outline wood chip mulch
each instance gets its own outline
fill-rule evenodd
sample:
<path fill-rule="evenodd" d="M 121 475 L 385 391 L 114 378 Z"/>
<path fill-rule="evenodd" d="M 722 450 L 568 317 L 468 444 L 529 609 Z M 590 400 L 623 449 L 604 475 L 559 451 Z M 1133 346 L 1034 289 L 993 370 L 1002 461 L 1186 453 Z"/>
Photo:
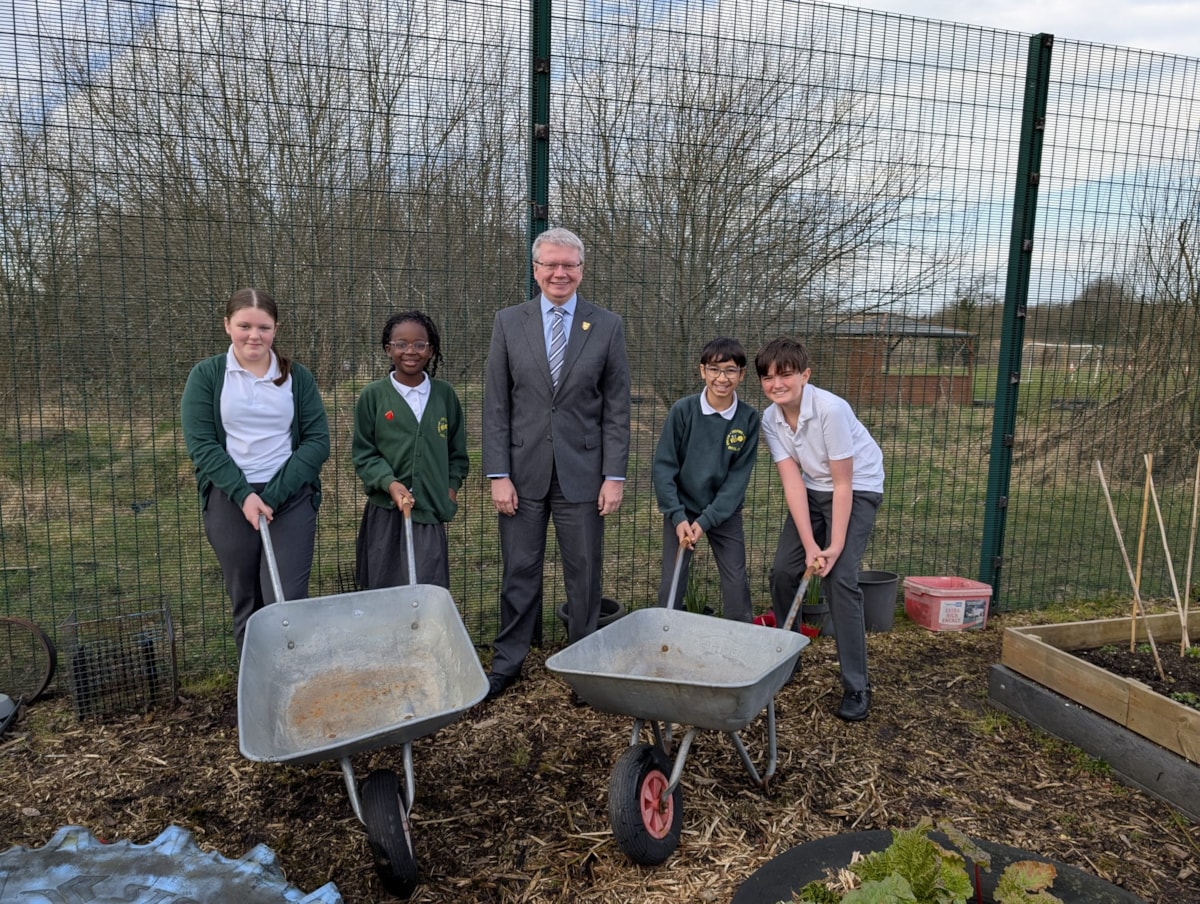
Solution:
<path fill-rule="evenodd" d="M 1104 767 L 1075 748 L 993 708 L 987 702 L 987 670 L 1000 656 L 1001 626 L 1020 621 L 999 617 L 983 632 L 933 634 L 907 623 L 869 639 L 875 705 L 866 723 L 844 724 L 833 715 L 840 697 L 834 641 L 823 637 L 802 653 L 802 673 L 777 695 L 779 766 L 767 793 L 755 788 L 728 738 L 710 731 L 698 735 L 683 772 L 684 831 L 678 851 L 658 868 L 636 867 L 614 843 L 606 810 L 610 769 L 629 742 L 632 720 L 571 706 L 567 686 L 547 671 L 537 650 L 526 664 L 524 679 L 498 700 L 482 704 L 442 731 L 414 742 L 416 798 L 412 819 L 422 884 L 411 900 L 418 902 L 646 902 L 728 902 L 743 880 L 772 857 L 801 842 L 852 830 L 911 827 L 922 817 L 951 820 L 969 835 L 1036 852 L 1096 874 L 1155 904 L 1200 901 L 1200 828 L 1145 793 L 1124 786 Z M 253 763 L 238 754 L 235 692 L 184 693 L 173 708 L 80 724 L 64 696 L 37 701 L 0 742 L 0 847 L 44 845 L 61 825 L 81 824 L 103 839 L 149 843 L 171 823 L 190 829 L 201 847 L 235 860 L 262 842 L 276 853 L 289 882 L 306 893 L 333 881 L 348 904 L 391 900 L 377 879 L 362 827 L 353 815 L 338 762 L 290 767 Z M 386 748 L 355 758 L 358 778 L 381 766 L 403 773 L 400 748 Z M 761 770 L 767 755 L 766 718 L 762 714 L 741 735 Z"/>

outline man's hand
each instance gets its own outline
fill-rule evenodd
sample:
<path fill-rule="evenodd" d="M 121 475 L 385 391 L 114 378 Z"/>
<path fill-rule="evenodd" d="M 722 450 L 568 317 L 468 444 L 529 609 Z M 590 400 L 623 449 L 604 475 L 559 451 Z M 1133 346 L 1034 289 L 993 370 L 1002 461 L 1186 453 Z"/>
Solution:
<path fill-rule="evenodd" d="M 623 497 L 624 481 L 606 479 L 602 484 L 598 501 L 599 514 L 603 517 L 616 512 L 620 507 Z"/>
<path fill-rule="evenodd" d="M 518 507 L 518 499 L 515 487 L 510 478 L 505 477 L 491 479 L 491 493 L 494 506 L 498 514 L 510 516 L 515 515 Z"/>

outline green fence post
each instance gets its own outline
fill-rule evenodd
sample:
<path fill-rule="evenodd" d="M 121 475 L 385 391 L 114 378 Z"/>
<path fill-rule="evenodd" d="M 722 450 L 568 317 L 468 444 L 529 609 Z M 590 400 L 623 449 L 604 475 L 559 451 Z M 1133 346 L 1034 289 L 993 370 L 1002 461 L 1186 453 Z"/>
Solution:
<path fill-rule="evenodd" d="M 531 55 L 530 86 L 530 194 L 528 242 L 531 251 L 533 239 L 546 229 L 548 220 L 550 103 L 550 58 L 551 0 L 533 0 L 531 7 L 530 38 Z M 528 264 L 528 283 L 530 297 L 538 291 L 533 278 L 531 259 Z"/>
<path fill-rule="evenodd" d="M 1004 531 L 1007 509 L 1020 377 L 1024 327 L 1028 300 L 1035 218 L 1047 103 L 1053 35 L 1042 33 L 1030 39 L 1015 187 L 994 413 L 979 579 L 992 585 L 992 603 L 999 603 Z"/>
<path fill-rule="evenodd" d="M 530 144 L 528 260 L 528 293 L 530 297 L 540 291 L 533 277 L 532 244 L 537 236 L 546 230 L 548 224 L 551 40 L 551 0 L 533 0 L 531 6 L 530 39 L 531 54 L 530 85 Z M 542 644 L 544 628 L 541 606 L 535 620 L 533 643 L 539 648 Z"/>

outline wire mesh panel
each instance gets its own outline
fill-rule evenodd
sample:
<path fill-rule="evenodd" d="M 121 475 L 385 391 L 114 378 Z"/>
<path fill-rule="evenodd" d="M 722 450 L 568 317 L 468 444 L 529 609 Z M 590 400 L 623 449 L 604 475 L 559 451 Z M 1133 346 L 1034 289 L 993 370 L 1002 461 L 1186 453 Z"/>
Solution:
<path fill-rule="evenodd" d="M 1033 267 L 1026 320 L 1005 565 L 1005 593 L 1018 600 L 1045 603 L 1131 590 L 1095 466 L 1099 460 L 1113 488 L 1121 529 L 1145 596 L 1171 596 L 1171 569 L 1183 594 L 1200 435 L 1192 370 L 1198 366 L 1196 261 L 1200 240 L 1196 230 L 1200 104 L 1196 97 L 1200 61 L 1141 51 L 1056 40 L 1049 88 Z M 1161 525 L 1150 494 L 1158 495 Z M 1146 483 L 1148 453 L 1153 489 Z"/>
<path fill-rule="evenodd" d="M 990 408 L 979 353 L 979 331 L 1002 268 L 1024 79 L 1024 40 L 1020 35 L 814 4 L 753 1 L 735 6 L 700 3 L 623 7 L 624 16 L 564 15 L 554 38 L 561 81 L 555 100 L 554 217 L 577 229 L 589 244 L 588 273 L 581 291 L 625 316 L 636 390 L 630 489 L 637 506 L 619 518 L 617 579 L 654 587 L 660 568 L 649 469 L 658 430 L 672 401 L 702 388 L 698 369 L 700 348 L 717 334 L 739 337 L 752 355 L 764 342 L 781 334 L 802 337 L 813 355 L 812 383 L 845 396 L 886 453 L 887 489 L 865 565 L 908 574 L 975 573 L 981 534 Z M 785 509 L 774 466 L 763 448 L 745 509 L 755 603 L 765 606 L 767 577 Z M 739 402 L 764 409 L 752 362 Z"/>
<path fill-rule="evenodd" d="M 175 646 L 169 607 L 161 605 L 144 611 L 122 612 L 103 609 L 96 616 L 83 619 L 74 616 L 60 627 L 64 644 L 65 684 L 79 719 L 145 711 L 173 702 L 177 685 Z"/>
<path fill-rule="evenodd" d="M 528 297 L 532 145 L 549 142 L 549 223 L 577 230 L 588 249 L 581 294 L 623 316 L 634 371 L 631 454 L 622 509 L 606 521 L 604 594 L 632 609 L 656 600 L 663 549 L 649 466 L 670 403 L 700 389 L 699 348 L 719 333 L 741 338 L 752 360 L 739 400 L 763 409 L 752 361 L 761 343 L 781 334 L 805 338 L 814 356 L 813 383 L 846 397 L 885 451 L 886 496 L 864 566 L 901 575 L 977 575 L 997 385 L 1020 380 L 999 607 L 1027 607 L 1125 589 L 1126 581 L 1092 467 L 1098 457 L 1110 467 L 1120 520 L 1141 547 L 1147 592 L 1171 587 L 1153 510 L 1141 528 L 1147 452 L 1175 565 L 1185 558 L 1197 437 L 1195 385 L 1197 60 L 1055 39 L 1023 364 L 1019 375 L 997 372 L 1028 35 L 812 2 L 556 4 L 549 12 L 549 58 L 532 59 L 531 3 L 515 0 L 384 4 L 112 3 L 14 5 L 0 37 L 0 592 L 3 612 L 47 625 L 84 624 L 123 599 L 170 598 L 185 672 L 236 662 L 223 577 L 205 538 L 194 473 L 178 427 L 180 395 L 191 365 L 225 350 L 224 302 L 240 286 L 264 287 L 281 303 L 277 348 L 315 372 L 330 419 L 332 454 L 324 469 L 312 594 L 343 593 L 352 583 L 354 543 L 365 500 L 350 457 L 354 404 L 364 384 L 388 374 L 380 330 L 392 313 L 419 308 L 439 325 L 442 359 L 437 375 L 453 383 L 466 413 L 472 467 L 450 526 L 451 591 L 477 644 L 486 645 L 497 629 L 501 565 L 495 513 L 480 465 L 482 378 L 494 312 Z M 784 503 L 769 455 L 762 448 L 744 508 L 753 603 L 762 610 Z M 562 581 L 551 532 L 542 613 L 548 643 L 561 640 Z M 702 543 L 695 563 L 697 602 L 722 611 L 716 572 Z M 549 122 L 531 122 L 529 84 L 549 72 Z"/>

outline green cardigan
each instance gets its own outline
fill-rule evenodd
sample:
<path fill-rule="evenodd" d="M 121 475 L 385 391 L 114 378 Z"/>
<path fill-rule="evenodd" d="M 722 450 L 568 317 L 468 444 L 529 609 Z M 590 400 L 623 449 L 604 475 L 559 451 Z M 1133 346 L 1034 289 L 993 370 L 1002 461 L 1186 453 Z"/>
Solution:
<path fill-rule="evenodd" d="M 364 387 L 356 403 L 352 453 L 354 466 L 371 504 L 384 508 L 396 508 L 387 488 L 394 480 L 403 483 L 414 495 L 413 521 L 427 524 L 451 521 L 459 507 L 449 496 L 449 491 L 460 489 L 469 468 L 464 418 L 459 400 L 452 386 L 443 380 L 432 379 L 429 399 L 419 424 L 407 402 L 396 390 L 388 376 Z"/>
<path fill-rule="evenodd" d="M 252 490 L 242 471 L 226 451 L 226 436 L 221 417 L 221 394 L 224 383 L 227 355 L 223 353 L 200 361 L 191 369 L 184 389 L 181 406 L 181 422 L 188 454 L 194 463 L 202 511 L 213 486 L 222 490 L 239 507 Z M 292 454 L 259 494 L 265 504 L 275 510 L 307 484 L 313 487 L 313 507 L 318 508 L 321 499 L 320 470 L 330 453 L 330 440 L 326 414 L 313 374 L 303 366 L 292 362 L 290 370 L 295 409 L 292 425 Z"/>

